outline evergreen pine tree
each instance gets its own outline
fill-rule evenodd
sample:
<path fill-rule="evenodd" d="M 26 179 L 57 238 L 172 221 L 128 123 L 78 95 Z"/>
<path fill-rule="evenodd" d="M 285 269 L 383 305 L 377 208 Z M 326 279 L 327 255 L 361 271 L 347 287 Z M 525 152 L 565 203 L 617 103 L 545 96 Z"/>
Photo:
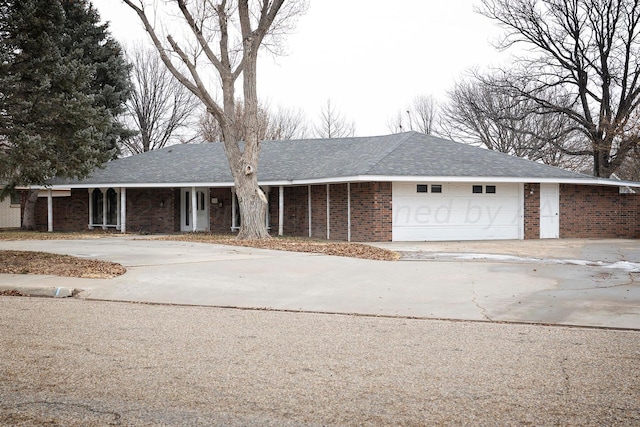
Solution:
<path fill-rule="evenodd" d="M 3 191 L 5 194 L 16 186 L 45 184 L 46 180 L 55 177 L 85 177 L 97 167 L 114 156 L 116 140 L 124 131 L 116 125 L 115 116 L 121 112 L 128 93 L 128 69 L 119 46 L 108 34 L 106 25 L 100 25 L 98 15 L 86 0 L 0 0 L 0 56 L 0 181 L 8 184 Z M 26 206 L 22 227 L 33 228 L 33 206 Z M 32 194 L 28 202 L 34 204 L 37 199 Z"/>

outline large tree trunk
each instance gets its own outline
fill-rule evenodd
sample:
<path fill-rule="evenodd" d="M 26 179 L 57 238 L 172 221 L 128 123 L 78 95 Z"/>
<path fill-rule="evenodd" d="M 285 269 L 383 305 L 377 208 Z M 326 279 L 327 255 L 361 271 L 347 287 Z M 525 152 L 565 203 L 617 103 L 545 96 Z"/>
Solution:
<path fill-rule="evenodd" d="M 30 189 L 25 202 L 23 216 L 22 224 L 21 228 L 25 230 L 36 230 L 35 213 L 35 206 L 38 199 L 38 190 Z"/>
<path fill-rule="evenodd" d="M 242 162 L 240 171 L 235 178 L 241 213 L 242 224 L 237 239 L 265 239 L 270 237 L 266 228 L 267 199 L 263 192 L 258 185 L 257 174 L 260 146 L 258 127 L 258 107 L 257 84 L 257 48 L 252 37 L 247 37 L 251 33 L 249 24 L 247 20 L 249 15 L 247 2 L 239 2 L 239 8 L 243 38 L 243 59 L 244 65 L 243 74 L 244 114 L 242 125 L 244 132 L 244 151 L 242 155 Z"/>
<path fill-rule="evenodd" d="M 217 120 L 222 132 L 225 151 L 233 177 L 240 207 L 241 225 L 238 239 L 262 239 L 269 238 L 266 227 L 267 199 L 258 185 L 257 174 L 259 151 L 258 101 L 256 85 L 258 51 L 265 37 L 269 32 L 285 0 L 263 0 L 256 2 L 246 0 L 213 2 L 204 7 L 189 8 L 194 2 L 179 0 L 172 2 L 178 6 L 186 25 L 195 37 L 199 47 L 192 58 L 188 52 L 193 50 L 189 42 L 182 47 L 171 34 L 167 34 L 169 49 L 163 44 L 146 14 L 144 7 L 131 0 L 123 1 L 137 12 L 150 36 L 163 62 L 176 79 L 203 102 L 208 112 Z M 199 71 L 201 63 L 208 63 L 219 76 L 222 90 L 222 106 L 209 91 Z M 242 84 L 244 96 L 244 113 L 238 117 L 235 101 L 235 86 L 240 75 L 243 79 Z M 240 36 L 236 41 L 228 28 L 235 20 L 229 19 L 234 10 L 238 12 Z M 288 12 L 293 16 L 303 9 L 296 4 L 303 2 L 291 2 L 292 6 Z M 184 68 L 180 71 L 173 61 L 178 57 Z M 243 51 L 237 50 L 236 42 L 242 40 Z M 217 38 L 219 51 L 213 51 Z M 201 61 L 200 55 L 205 56 L 207 60 Z M 242 134 L 243 143 L 238 142 Z"/>
<path fill-rule="evenodd" d="M 241 224 L 239 232 L 237 236 L 238 239 L 263 239 L 270 238 L 266 226 L 267 200 L 265 195 L 258 185 L 257 181 L 254 174 L 243 176 L 239 173 L 240 177 L 236 177 L 236 192 L 240 208 Z"/>

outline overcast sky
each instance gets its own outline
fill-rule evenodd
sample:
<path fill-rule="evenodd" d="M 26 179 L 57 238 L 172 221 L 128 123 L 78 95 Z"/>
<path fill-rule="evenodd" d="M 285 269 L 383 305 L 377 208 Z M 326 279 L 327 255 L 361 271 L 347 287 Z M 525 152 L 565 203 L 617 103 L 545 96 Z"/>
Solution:
<path fill-rule="evenodd" d="M 258 64 L 258 91 L 260 98 L 269 102 L 272 107 L 281 106 L 303 109 L 310 121 L 315 121 L 327 99 L 344 115 L 355 122 L 357 136 L 377 135 L 390 133 L 387 124 L 389 118 L 405 108 L 416 95 L 432 95 L 439 101 L 444 101 L 446 92 L 470 67 L 496 65 L 500 60 L 500 55 L 491 44 L 500 33 L 498 28 L 485 17 L 474 12 L 474 5 L 478 5 L 479 0 L 311 0 L 306 14 L 299 19 L 296 31 L 288 36 L 286 43 L 288 55 L 275 58 L 263 57 Z M 110 30 L 115 38 L 126 44 L 139 40 L 150 43 L 135 13 L 119 0 L 91 0 L 103 19 L 110 22 Z"/>

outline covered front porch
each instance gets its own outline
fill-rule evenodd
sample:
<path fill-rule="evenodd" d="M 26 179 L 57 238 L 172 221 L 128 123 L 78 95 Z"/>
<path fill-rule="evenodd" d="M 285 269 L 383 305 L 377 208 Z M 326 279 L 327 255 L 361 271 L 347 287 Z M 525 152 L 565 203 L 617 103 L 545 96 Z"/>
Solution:
<path fill-rule="evenodd" d="M 200 232 L 226 233 L 238 231 L 242 220 L 234 187 L 189 186 L 185 187 L 104 187 L 78 188 L 71 189 L 68 197 L 61 198 L 51 197 L 52 189 L 46 189 L 46 204 L 39 202 L 36 208 L 38 227 L 50 231 L 112 230 L 122 233 L 151 233 Z M 385 183 L 336 183 L 289 186 L 281 185 L 262 186 L 268 201 L 268 214 L 265 219 L 266 225 L 272 235 L 282 236 L 286 235 L 349 241 L 391 240 L 383 234 L 378 237 L 374 235 L 385 227 L 384 222 L 376 219 L 381 211 L 389 210 L 389 234 L 391 229 L 390 216 L 390 186 Z"/>

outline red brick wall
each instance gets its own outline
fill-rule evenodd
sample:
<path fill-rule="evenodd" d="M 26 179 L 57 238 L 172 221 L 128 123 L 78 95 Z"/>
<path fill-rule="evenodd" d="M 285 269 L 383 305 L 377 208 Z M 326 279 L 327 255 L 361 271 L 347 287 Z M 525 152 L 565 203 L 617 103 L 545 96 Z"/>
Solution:
<path fill-rule="evenodd" d="M 163 233 L 179 231 L 179 191 L 168 188 L 153 189 L 127 189 L 127 208 L 126 227 L 128 232 L 137 233 Z M 75 231 L 88 231 L 89 194 L 87 189 L 71 189 L 71 197 L 59 197 L 53 198 L 53 227 L 54 231 L 70 232 Z M 47 198 L 40 197 L 36 204 L 36 222 L 37 230 L 47 231 Z M 108 227 L 109 231 L 118 231 L 113 227 Z M 95 228 L 102 231 L 101 227 Z"/>
<path fill-rule="evenodd" d="M 351 223 L 352 241 L 390 241 L 392 237 L 392 220 L 391 183 L 357 183 L 351 185 Z M 305 237 L 309 235 L 308 226 L 308 186 L 284 187 L 284 235 Z M 348 237 L 348 191 L 347 184 L 330 184 L 329 189 L 330 223 L 329 225 L 330 239 L 346 241 Z M 311 185 L 312 238 L 326 239 L 327 233 L 327 185 Z M 278 227 L 278 188 L 274 186 L 269 193 L 271 233 L 277 235 Z"/>
<path fill-rule="evenodd" d="M 179 231 L 179 191 L 171 188 L 151 188 L 133 189 L 129 188 L 126 192 L 127 205 L 126 214 L 126 228 L 128 232 L 135 233 L 163 233 Z"/>
<path fill-rule="evenodd" d="M 330 224 L 329 228 L 331 240 L 335 240 L 348 241 L 348 195 L 347 184 L 331 184 L 329 189 L 330 207 Z"/>
<path fill-rule="evenodd" d="M 308 236 L 308 186 L 298 186 L 294 187 L 284 187 L 283 235 L 291 236 Z M 271 231 L 271 235 L 278 235 L 279 219 L 279 187 L 272 187 L 269 196 L 269 207 Z"/>
<path fill-rule="evenodd" d="M 327 233 L 327 210 L 326 185 L 311 185 L 311 220 L 312 228 L 311 237 L 316 238 L 326 239 Z"/>
<path fill-rule="evenodd" d="M 355 183 L 351 184 L 351 195 L 352 199 L 351 203 L 352 221 L 352 241 L 392 241 L 392 184 L 389 182 L 369 182 L 367 183 Z"/>
<path fill-rule="evenodd" d="M 217 199 L 217 203 L 210 204 L 209 208 L 210 230 L 212 233 L 223 234 L 231 233 L 232 219 L 232 192 L 230 188 L 209 188 L 209 197 Z"/>
<path fill-rule="evenodd" d="M 534 183 L 524 184 L 524 239 L 540 239 L 540 184 Z"/>
<path fill-rule="evenodd" d="M 620 194 L 617 187 L 589 186 L 562 184 L 560 188 L 560 238 L 640 238 L 640 194 Z"/>
<path fill-rule="evenodd" d="M 88 212 L 89 194 L 87 189 L 72 189 L 70 197 L 56 197 L 52 199 L 53 205 L 53 230 L 65 232 L 80 231 L 84 231 L 88 230 Z M 36 203 L 35 216 L 37 230 L 46 232 L 48 228 L 47 197 L 39 197 Z"/>

